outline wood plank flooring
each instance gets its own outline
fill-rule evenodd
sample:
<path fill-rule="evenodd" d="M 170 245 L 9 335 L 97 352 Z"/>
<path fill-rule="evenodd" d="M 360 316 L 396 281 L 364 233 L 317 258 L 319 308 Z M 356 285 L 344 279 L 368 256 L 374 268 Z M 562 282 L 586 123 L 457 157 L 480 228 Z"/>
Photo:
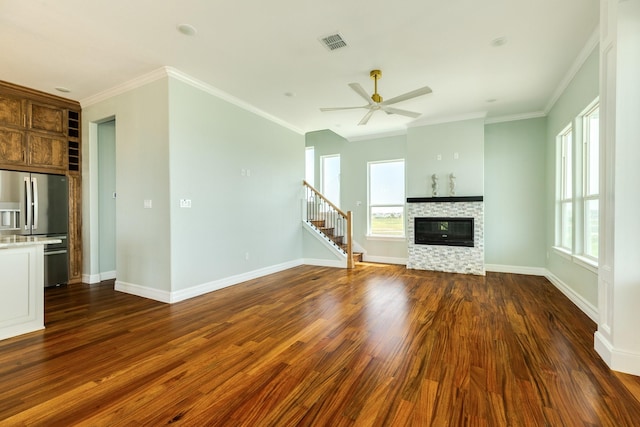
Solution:
<path fill-rule="evenodd" d="M 543 277 L 490 273 L 485 277 L 407 270 L 402 266 L 360 264 L 353 270 L 302 266 L 175 304 L 169 305 L 113 291 L 113 283 L 46 289 L 46 330 L 0 342 L 0 425 L 93 426 L 177 425 L 204 426 L 639 426 L 640 405 L 616 374 L 612 373 L 593 351 L 594 324 Z M 623 378 L 635 384 L 636 376 Z"/>

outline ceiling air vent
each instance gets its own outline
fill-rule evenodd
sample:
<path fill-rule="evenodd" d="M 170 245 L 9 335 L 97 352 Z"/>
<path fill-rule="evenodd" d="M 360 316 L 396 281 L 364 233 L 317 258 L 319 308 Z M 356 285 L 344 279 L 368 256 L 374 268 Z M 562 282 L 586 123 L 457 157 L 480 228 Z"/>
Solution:
<path fill-rule="evenodd" d="M 320 40 L 327 49 L 331 51 L 348 46 L 340 34 L 336 33 L 331 35 L 320 38 Z"/>

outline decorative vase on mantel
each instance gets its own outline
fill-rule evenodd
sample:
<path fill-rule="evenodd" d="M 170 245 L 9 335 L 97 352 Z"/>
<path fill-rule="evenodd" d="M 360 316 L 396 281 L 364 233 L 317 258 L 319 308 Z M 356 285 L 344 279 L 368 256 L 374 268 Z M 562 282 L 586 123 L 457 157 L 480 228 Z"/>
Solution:
<path fill-rule="evenodd" d="M 432 196 L 437 198 L 439 189 L 438 188 L 438 178 L 437 174 L 433 173 L 431 177 L 432 181 Z"/>
<path fill-rule="evenodd" d="M 456 192 L 456 177 L 454 173 L 450 173 L 449 176 L 449 184 L 450 190 L 449 192 L 450 196 L 455 196 Z"/>

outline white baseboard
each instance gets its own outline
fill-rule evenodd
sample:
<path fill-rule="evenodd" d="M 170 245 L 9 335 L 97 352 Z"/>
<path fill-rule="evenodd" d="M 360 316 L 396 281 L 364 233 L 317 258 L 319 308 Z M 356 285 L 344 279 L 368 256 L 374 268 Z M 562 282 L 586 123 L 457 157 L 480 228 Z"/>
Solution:
<path fill-rule="evenodd" d="M 100 273 L 100 280 L 102 281 L 107 280 L 111 280 L 116 278 L 116 272 L 115 270 L 113 271 L 104 272 Z"/>
<path fill-rule="evenodd" d="M 174 303 L 205 294 L 217 290 L 247 281 L 295 267 L 303 264 L 302 259 L 289 262 L 252 271 L 209 282 L 178 291 L 169 292 L 116 280 L 115 290 L 150 299 L 166 303 Z"/>
<path fill-rule="evenodd" d="M 504 273 L 519 274 L 541 276 L 546 276 L 548 271 L 542 267 L 516 266 L 507 265 L 491 264 L 485 264 L 485 271 L 490 272 L 497 272 Z"/>
<path fill-rule="evenodd" d="M 170 297 L 170 303 L 174 303 L 205 294 L 217 290 L 244 282 L 299 266 L 303 264 L 303 260 L 299 259 L 243 273 L 195 286 L 179 291 L 171 292 Z"/>
<path fill-rule="evenodd" d="M 543 276 L 546 278 L 568 298 L 574 304 L 592 320 L 597 323 L 598 321 L 598 309 L 576 292 L 560 279 L 545 268 L 539 267 L 517 266 L 490 264 L 485 264 L 485 271 L 494 272 Z"/>
<path fill-rule="evenodd" d="M 621 372 L 633 375 L 640 376 L 640 355 L 632 353 L 616 350 L 614 346 L 603 335 L 597 331 L 594 335 L 594 347 L 596 351 L 609 367 L 610 369 Z"/>
<path fill-rule="evenodd" d="M 103 272 L 95 274 L 82 274 L 82 282 L 88 284 L 96 284 L 102 282 L 100 281 L 115 279 L 116 277 L 116 270 L 113 271 Z"/>
<path fill-rule="evenodd" d="M 407 258 L 391 257 L 377 256 L 373 255 L 363 254 L 363 261 L 366 262 L 379 263 L 386 264 L 407 265 Z"/>
<path fill-rule="evenodd" d="M 171 303 L 171 292 L 165 291 L 160 290 L 139 285 L 116 280 L 114 288 L 117 292 L 118 291 L 138 296 L 166 303 Z"/>
<path fill-rule="evenodd" d="M 593 321 L 597 324 L 599 320 L 598 309 L 576 292 L 570 287 L 547 269 L 545 277 L 579 308 Z"/>
<path fill-rule="evenodd" d="M 305 258 L 303 260 L 303 264 L 308 265 L 324 267 L 347 268 L 347 263 L 346 259 L 344 260 L 335 260 L 321 259 Z"/>
<path fill-rule="evenodd" d="M 100 274 L 94 274 L 88 275 L 90 274 L 83 274 L 82 277 L 82 282 L 88 284 L 96 284 L 100 282 Z"/>

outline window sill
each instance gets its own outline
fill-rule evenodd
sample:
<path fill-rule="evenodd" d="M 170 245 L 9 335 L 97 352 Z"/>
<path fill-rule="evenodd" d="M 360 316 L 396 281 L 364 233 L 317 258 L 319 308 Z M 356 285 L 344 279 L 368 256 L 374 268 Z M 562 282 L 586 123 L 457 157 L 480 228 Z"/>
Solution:
<path fill-rule="evenodd" d="M 572 262 L 594 273 L 598 274 L 598 264 L 595 260 L 582 256 L 578 255 L 574 255 L 569 251 L 563 248 L 559 247 L 553 247 L 554 252 L 563 258 Z"/>
<path fill-rule="evenodd" d="M 592 259 L 583 256 L 575 255 L 573 258 L 573 262 L 597 274 L 598 272 L 598 266 L 597 262 Z"/>
<path fill-rule="evenodd" d="M 404 241 L 406 240 L 406 236 L 391 236 L 371 235 L 366 235 L 366 240 L 381 241 L 393 241 L 397 242 L 400 241 Z"/>
<path fill-rule="evenodd" d="M 553 249 L 555 253 L 568 260 L 572 260 L 572 253 L 566 249 L 559 247 L 554 246 Z"/>

